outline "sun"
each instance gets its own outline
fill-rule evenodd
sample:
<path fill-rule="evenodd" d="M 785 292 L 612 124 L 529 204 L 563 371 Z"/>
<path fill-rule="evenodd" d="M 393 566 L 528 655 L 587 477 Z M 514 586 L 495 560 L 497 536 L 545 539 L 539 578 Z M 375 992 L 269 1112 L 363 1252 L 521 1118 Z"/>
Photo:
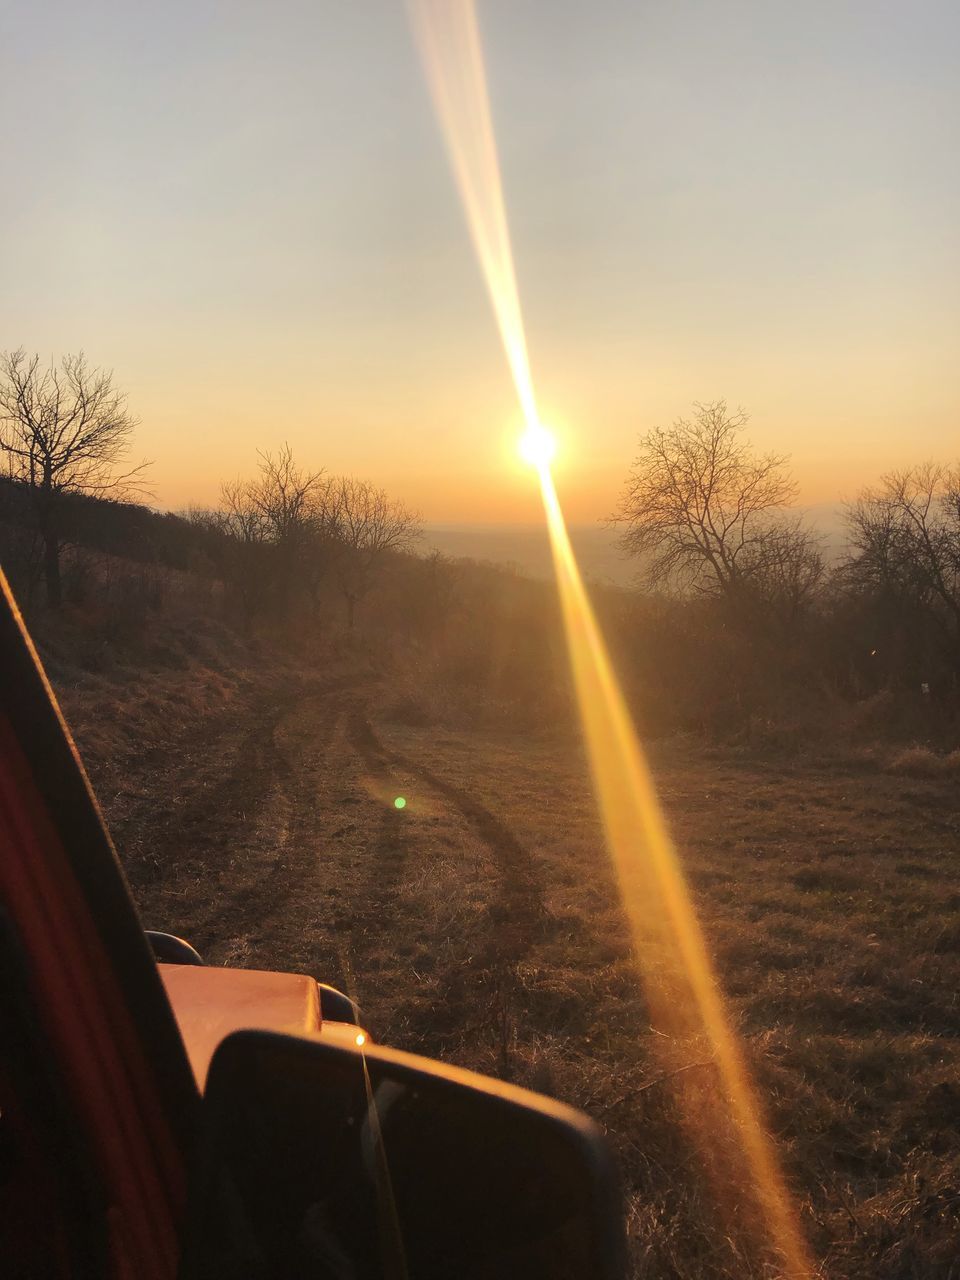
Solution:
<path fill-rule="evenodd" d="M 529 424 L 524 434 L 520 438 L 518 444 L 519 453 L 525 461 L 541 470 L 548 468 L 556 452 L 556 439 L 552 432 L 539 423 Z"/>

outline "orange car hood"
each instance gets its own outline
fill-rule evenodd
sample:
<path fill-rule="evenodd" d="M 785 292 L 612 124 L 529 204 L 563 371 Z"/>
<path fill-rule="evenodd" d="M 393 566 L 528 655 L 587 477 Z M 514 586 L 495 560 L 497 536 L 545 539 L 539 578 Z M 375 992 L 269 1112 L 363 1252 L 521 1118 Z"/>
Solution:
<path fill-rule="evenodd" d="M 231 1032 L 242 1029 L 263 1029 L 300 1035 L 318 1032 L 322 1025 L 317 981 L 307 975 L 161 963 L 158 968 L 184 1040 L 198 1088 L 203 1089 L 210 1060 L 220 1041 Z"/>

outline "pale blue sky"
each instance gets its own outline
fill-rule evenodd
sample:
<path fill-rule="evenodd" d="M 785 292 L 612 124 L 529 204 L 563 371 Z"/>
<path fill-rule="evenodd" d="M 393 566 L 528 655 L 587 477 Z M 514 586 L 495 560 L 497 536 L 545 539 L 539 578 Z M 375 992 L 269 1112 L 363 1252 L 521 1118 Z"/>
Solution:
<path fill-rule="evenodd" d="M 439 520 L 534 518 L 531 482 L 509 462 L 506 440 L 517 415 L 510 383 L 400 0 L 250 3 L 2 2 L 0 16 L 6 179 L 0 214 L 0 343 L 52 353 L 84 347 L 93 360 L 113 367 L 141 421 L 138 448 L 153 459 L 159 502 L 211 501 L 220 478 L 250 469 L 256 448 L 289 440 L 307 463 L 370 475 Z M 611 509 L 638 433 L 719 395 L 750 408 L 755 442 L 789 451 L 808 502 L 834 501 L 899 462 L 960 454 L 960 6 L 954 3 L 577 3 L 561 0 L 483 0 L 478 4 L 532 361 L 542 409 L 561 423 L 567 455 L 559 477 L 574 519 L 595 519 Z"/>

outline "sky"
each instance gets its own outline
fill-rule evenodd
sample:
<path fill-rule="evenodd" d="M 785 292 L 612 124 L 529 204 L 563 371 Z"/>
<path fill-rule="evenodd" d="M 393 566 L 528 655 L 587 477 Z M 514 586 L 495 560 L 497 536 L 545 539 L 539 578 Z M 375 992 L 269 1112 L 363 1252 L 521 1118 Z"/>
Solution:
<path fill-rule="evenodd" d="M 49 357 L 83 348 L 92 362 L 112 368 L 138 420 L 135 455 L 150 458 L 155 505 L 171 508 L 215 503 L 221 481 L 254 471 L 257 451 L 289 442 L 304 466 L 368 477 L 436 522 L 522 523 L 539 519 L 535 479 L 514 457 L 520 414 L 401 0 L 164 0 L 0 0 L 0 110 L 7 125 L 0 223 L 0 349 L 21 346 Z M 541 412 L 561 437 L 556 479 L 570 521 L 590 523 L 612 512 L 640 435 L 719 397 L 748 409 L 753 444 L 790 454 L 803 504 L 835 504 L 895 466 L 960 457 L 960 10 L 954 0 L 903 1 L 477 0 L 531 361 Z"/>

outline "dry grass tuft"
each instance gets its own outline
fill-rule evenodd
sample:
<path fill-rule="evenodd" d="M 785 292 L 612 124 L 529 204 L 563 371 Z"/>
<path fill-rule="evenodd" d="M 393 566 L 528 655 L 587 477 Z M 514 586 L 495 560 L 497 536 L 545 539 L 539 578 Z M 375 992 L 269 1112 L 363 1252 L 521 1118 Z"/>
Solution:
<path fill-rule="evenodd" d="M 955 750 L 946 755 L 938 754 L 923 746 L 915 745 L 899 752 L 888 761 L 886 768 L 888 772 L 916 777 L 930 778 L 951 775 L 960 776 L 960 750 Z"/>

